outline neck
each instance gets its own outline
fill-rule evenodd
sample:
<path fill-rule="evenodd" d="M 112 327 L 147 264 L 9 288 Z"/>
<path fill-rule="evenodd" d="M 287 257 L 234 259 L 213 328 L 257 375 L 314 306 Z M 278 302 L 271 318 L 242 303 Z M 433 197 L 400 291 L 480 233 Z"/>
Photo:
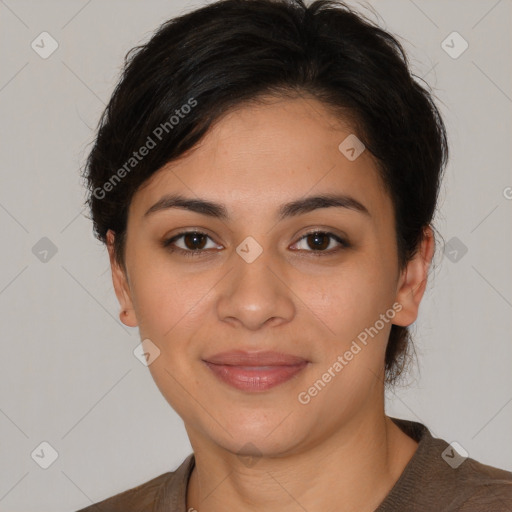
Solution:
<path fill-rule="evenodd" d="M 382 502 L 400 476 L 416 449 L 417 443 L 405 434 L 383 412 L 370 421 L 353 421 L 344 428 L 318 444 L 285 456 L 260 458 L 253 464 L 244 464 L 237 455 L 226 451 L 212 450 L 210 445 L 200 438 L 191 435 L 191 443 L 194 450 L 196 464 L 190 479 L 187 494 L 187 510 L 194 509 L 200 512 L 217 512 L 233 509 L 244 510 L 248 512 L 277 509 L 281 512 L 295 512 L 301 508 L 310 512 L 318 511 L 371 512 Z"/>

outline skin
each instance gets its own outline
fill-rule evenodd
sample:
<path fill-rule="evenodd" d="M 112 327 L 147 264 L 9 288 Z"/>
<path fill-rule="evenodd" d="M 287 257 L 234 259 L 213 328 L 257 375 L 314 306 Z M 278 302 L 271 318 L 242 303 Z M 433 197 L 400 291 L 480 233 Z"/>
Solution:
<path fill-rule="evenodd" d="M 352 131 L 349 125 L 340 122 L 320 103 L 312 98 L 276 99 L 265 104 L 248 104 L 225 115 L 192 152 L 159 170 L 135 193 L 129 209 L 124 270 L 115 260 L 113 246 L 114 232 L 107 235 L 114 287 L 122 309 L 121 319 L 127 326 L 139 326 L 141 339 L 149 338 L 161 352 L 148 368 L 164 397 L 183 419 L 197 461 L 187 490 L 187 508 L 212 512 L 229 510 L 264 511 L 373 511 L 390 491 L 418 446 L 384 414 L 384 357 L 391 321 L 307 404 L 300 403 L 296 396 L 310 387 L 349 348 L 353 340 L 396 303 L 402 305 L 392 322 L 406 327 L 416 320 L 434 249 L 432 231 L 428 227 L 417 253 L 404 270 L 399 270 L 392 201 L 384 189 L 375 163 L 368 150 L 351 162 L 337 148 Z M 218 380 L 201 359 L 231 349 L 273 350 L 304 357 L 310 364 L 290 381 L 263 392 L 249 393 L 235 389 Z M 346 208 L 322 208 L 280 221 L 275 218 L 281 204 L 307 196 L 334 192 L 350 195 L 366 207 L 370 215 Z M 167 192 L 223 203 L 231 218 L 222 220 L 182 209 L 174 208 L 143 214 Z M 161 242 L 186 229 L 203 231 L 210 237 L 199 243 L 181 238 L 174 243 L 183 250 L 203 246 L 203 255 L 188 257 L 163 247 Z M 348 249 L 327 237 L 323 251 L 340 250 L 319 256 L 320 250 L 303 236 L 315 229 L 348 238 Z M 249 264 L 235 250 L 248 235 L 256 239 L 264 252 Z"/>

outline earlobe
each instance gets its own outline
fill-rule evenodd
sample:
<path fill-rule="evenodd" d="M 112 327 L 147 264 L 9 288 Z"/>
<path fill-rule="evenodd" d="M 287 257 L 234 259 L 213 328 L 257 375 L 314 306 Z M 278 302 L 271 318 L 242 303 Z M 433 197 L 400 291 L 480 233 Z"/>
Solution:
<path fill-rule="evenodd" d="M 112 230 L 108 230 L 106 237 L 107 239 L 107 247 L 110 261 L 113 284 L 117 299 L 121 307 L 121 311 L 119 317 L 122 323 L 130 327 L 136 327 L 138 323 L 133 306 L 130 288 L 126 274 L 117 261 L 115 257 L 114 248 L 114 240 L 115 234 Z"/>
<path fill-rule="evenodd" d="M 434 252 L 435 246 L 435 242 L 432 228 L 429 226 L 424 229 L 424 234 L 418 250 L 412 259 L 408 262 L 399 279 L 396 300 L 403 308 L 394 316 L 393 323 L 400 326 L 410 326 L 417 318 L 420 304 L 426 288 L 429 268 Z"/>

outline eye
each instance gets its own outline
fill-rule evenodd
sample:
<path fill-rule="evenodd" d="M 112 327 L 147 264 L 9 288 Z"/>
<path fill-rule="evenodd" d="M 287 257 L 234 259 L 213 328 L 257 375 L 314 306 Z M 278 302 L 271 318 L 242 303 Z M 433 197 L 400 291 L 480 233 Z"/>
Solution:
<path fill-rule="evenodd" d="M 311 251 L 307 249 L 298 249 L 301 250 L 306 250 L 306 252 L 311 252 L 316 256 L 329 255 L 335 253 L 344 248 L 350 247 L 350 245 L 347 241 L 333 233 L 316 230 L 308 233 L 299 239 L 299 240 L 295 245 L 299 244 L 304 241 L 309 247 L 314 249 Z M 337 242 L 338 247 L 332 248 L 332 244 L 333 242 L 335 247 Z"/>
<path fill-rule="evenodd" d="M 197 256 L 203 254 L 206 249 L 216 248 L 214 243 L 214 247 L 206 247 L 208 239 L 213 240 L 207 234 L 199 231 L 185 231 L 176 235 L 169 239 L 164 240 L 162 243 L 163 247 L 168 249 L 171 252 L 179 252 L 187 256 Z M 175 243 L 182 238 L 182 247 L 179 246 Z"/>
<path fill-rule="evenodd" d="M 178 252 L 186 256 L 197 256 L 204 255 L 207 249 L 217 248 L 214 243 L 212 247 L 207 247 L 208 240 L 213 241 L 210 236 L 203 232 L 193 230 L 182 232 L 162 242 L 163 247 L 167 249 L 171 252 Z M 312 250 L 300 248 L 298 250 L 312 253 L 316 256 L 331 255 L 344 248 L 351 247 L 347 241 L 333 233 L 317 230 L 308 233 L 301 237 L 295 245 L 305 242 Z M 178 244 L 178 240 L 182 244 L 180 248 Z"/>

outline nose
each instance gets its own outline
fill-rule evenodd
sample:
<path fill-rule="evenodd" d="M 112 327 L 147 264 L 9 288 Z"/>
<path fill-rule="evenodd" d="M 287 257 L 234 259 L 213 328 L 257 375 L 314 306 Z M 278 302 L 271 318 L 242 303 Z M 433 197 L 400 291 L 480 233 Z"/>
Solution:
<path fill-rule="evenodd" d="M 255 331 L 266 325 L 277 326 L 291 321 L 295 315 L 296 309 L 293 299 L 294 296 L 284 272 L 272 258 L 269 251 L 264 251 L 257 259 L 249 263 L 237 254 L 232 255 L 234 267 L 220 284 L 219 294 L 217 304 L 217 314 L 222 321 L 243 326 L 248 330 Z"/>

